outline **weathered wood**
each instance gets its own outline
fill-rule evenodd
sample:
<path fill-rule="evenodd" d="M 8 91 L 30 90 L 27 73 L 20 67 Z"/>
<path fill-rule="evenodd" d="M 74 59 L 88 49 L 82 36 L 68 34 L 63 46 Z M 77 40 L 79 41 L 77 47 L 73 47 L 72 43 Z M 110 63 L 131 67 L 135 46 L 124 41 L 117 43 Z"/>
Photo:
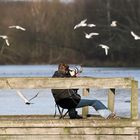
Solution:
<path fill-rule="evenodd" d="M 15 115 L 11 115 L 9 116 L 0 116 L 0 139 L 4 139 L 9 140 L 13 139 L 16 140 L 25 140 L 23 139 L 30 140 L 69 140 L 73 139 L 80 140 L 107 140 L 124 140 L 128 139 L 133 140 L 139 140 L 140 122 L 140 120 L 123 119 L 119 120 L 103 120 L 105 119 L 95 120 L 94 118 L 78 120 L 64 119 L 60 120 L 51 118 L 49 119 L 43 115 L 37 116 L 39 115 L 33 116 L 35 115 L 23 115 L 19 116 Z"/>
<path fill-rule="evenodd" d="M 114 112 L 114 108 L 115 94 L 115 89 L 109 89 L 108 98 L 108 108 L 113 112 Z"/>
<path fill-rule="evenodd" d="M 139 126 L 138 133 L 138 140 L 140 140 L 140 128 Z"/>
<path fill-rule="evenodd" d="M 28 88 L 53 88 L 57 89 L 70 88 L 83 88 L 81 89 L 93 88 L 110 89 L 109 97 L 109 101 L 108 105 L 111 110 L 115 109 L 114 108 L 114 97 L 116 88 L 131 88 L 132 95 L 131 98 L 131 119 L 110 120 L 106 120 L 102 118 L 96 119 L 92 118 L 92 117 L 84 119 L 79 120 L 65 119 L 57 119 L 53 118 L 43 115 L 35 115 L 31 116 L 25 115 L 18 116 L 14 115 L 4 116 L 0 116 L 0 139 L 4 139 L 9 140 L 13 139 L 16 140 L 25 140 L 23 139 L 32 140 L 72 140 L 70 139 L 83 140 L 124 140 L 128 139 L 135 140 L 139 140 L 140 124 L 140 120 L 138 120 L 138 83 L 132 78 L 94 78 L 90 77 L 76 78 L 39 78 L 0 78 L 0 87 L 1 89 L 5 88 L 9 88 L 7 81 L 13 89 L 21 88 L 19 89 Z M 83 94 L 88 95 L 87 89 Z M 85 110 L 84 115 L 88 114 Z"/>
<path fill-rule="evenodd" d="M 65 127 L 61 128 L 57 128 L 53 127 L 55 128 L 41 127 L 26 127 L 26 128 L 24 127 L 20 128 L 22 127 L 17 128 L 19 127 L 11 128 L 13 127 L 6 128 L 2 127 L 4 128 L 0 128 L 0 135 L 13 135 L 11 134 L 18 135 L 26 135 L 24 134 L 32 135 L 30 134 L 35 135 L 35 134 L 42 135 L 46 135 L 44 134 L 53 135 L 79 135 L 77 134 L 84 135 L 96 135 L 94 134 L 99 135 L 138 135 L 138 128 L 133 127 L 131 128 L 132 127 L 118 128 L 98 128 L 100 127 L 94 128 L 87 127 L 85 128 L 75 128 L 77 127 L 73 128 L 70 127 L 64 128 Z"/>
<path fill-rule="evenodd" d="M 131 88 L 131 82 L 132 78 L 97 78 L 89 77 L 71 78 L 53 78 L 41 77 L 43 78 L 37 77 L 22 77 L 24 78 L 18 77 L 14 78 L 10 77 L 11 78 L 0 78 L 0 87 L 1 89 L 5 88 L 9 88 L 7 81 L 11 86 L 11 87 L 15 89 L 34 88 L 52 88 L 56 89 L 73 88 L 100 88 L 104 89 L 115 88 Z"/>
<path fill-rule="evenodd" d="M 85 119 L 87 117 L 88 111 L 88 106 L 84 107 L 82 109 L 82 115 Z M 87 89 L 83 89 L 83 96 L 88 96 L 89 94 L 89 89 L 85 88 Z"/>
<path fill-rule="evenodd" d="M 132 83 L 131 94 L 131 118 L 134 119 L 138 119 L 139 118 L 138 113 L 138 82 L 133 80 L 132 79 Z"/>
<path fill-rule="evenodd" d="M 86 139 L 91 140 L 138 140 L 138 136 L 134 135 L 9 135 L 5 136 L 2 135 L 1 134 L 0 139 L 5 140 L 74 140 L 72 139 L 77 140 L 88 140 Z"/>
<path fill-rule="evenodd" d="M 3 127 L 7 128 L 8 127 L 46 127 L 53 128 L 72 127 L 70 128 L 75 127 L 79 128 L 81 127 L 85 128 L 87 127 L 91 128 L 98 127 L 104 128 L 103 127 L 107 128 L 111 127 L 113 128 L 117 127 L 121 128 L 128 127 L 140 127 L 140 120 L 132 121 L 134 120 L 128 119 L 112 120 L 108 120 L 102 119 L 98 120 L 93 118 L 88 119 L 74 119 L 76 120 L 66 119 L 48 119 L 46 116 L 46 119 L 41 119 L 38 117 L 35 119 L 28 118 L 24 117 L 15 118 L 11 116 L 11 120 L 10 118 L 7 120 L 0 120 L 0 128 Z"/>

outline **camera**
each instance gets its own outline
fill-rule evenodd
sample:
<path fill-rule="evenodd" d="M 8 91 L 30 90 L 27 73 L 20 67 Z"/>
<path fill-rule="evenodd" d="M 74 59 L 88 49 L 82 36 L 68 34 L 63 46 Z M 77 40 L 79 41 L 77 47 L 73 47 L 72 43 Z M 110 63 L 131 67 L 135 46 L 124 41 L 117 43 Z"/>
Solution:
<path fill-rule="evenodd" d="M 83 69 L 81 66 L 76 66 L 72 68 L 69 68 L 69 72 L 72 77 L 77 77 L 78 75 L 78 74 L 82 73 Z"/>

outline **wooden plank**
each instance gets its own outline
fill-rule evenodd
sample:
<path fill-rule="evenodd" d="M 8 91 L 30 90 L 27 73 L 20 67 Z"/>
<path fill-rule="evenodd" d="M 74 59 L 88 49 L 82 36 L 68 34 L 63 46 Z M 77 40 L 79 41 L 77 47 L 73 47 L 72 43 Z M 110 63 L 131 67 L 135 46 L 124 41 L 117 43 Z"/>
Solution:
<path fill-rule="evenodd" d="M 140 127 L 139 125 L 138 136 L 138 140 L 140 140 Z"/>
<path fill-rule="evenodd" d="M 0 128 L 0 135 L 13 135 L 11 134 L 18 135 L 25 135 L 25 134 L 29 135 L 33 134 L 32 135 L 36 134 L 41 135 L 49 134 L 50 135 L 96 135 L 94 134 L 99 135 L 138 135 L 138 129 L 133 127 L 116 128 L 105 128 L 101 127 L 93 128 L 64 128 L 66 127 L 62 128 L 52 128 L 44 127 L 36 128 L 38 127 L 34 128 L 32 127 L 28 128 L 22 127 L 24 128 L 16 128 L 18 127 L 14 128 L 10 127 L 11 128 L 6 128 L 2 127 L 4 128 Z"/>
<path fill-rule="evenodd" d="M 1 135 L 0 138 L 0 139 L 5 140 L 3 139 L 10 140 L 26 140 L 24 139 L 29 140 L 73 140 L 71 139 L 80 140 L 88 140 L 86 139 L 91 140 L 138 140 L 138 136 L 136 135 L 9 135 L 5 136 Z"/>
<path fill-rule="evenodd" d="M 75 120 L 67 119 L 47 119 L 45 120 L 41 119 L 35 120 L 29 119 L 24 120 L 18 119 L 14 120 L 10 119 L 8 120 L 0 120 L 0 127 L 47 127 L 51 128 L 53 127 L 57 128 L 64 127 L 96 127 L 114 127 L 112 128 L 119 127 L 140 127 L 140 120 L 131 121 L 130 119 L 126 120 L 125 119 L 115 120 L 109 120 L 101 119 L 103 120 L 86 119 Z"/>
<path fill-rule="evenodd" d="M 109 89 L 108 98 L 108 108 L 113 112 L 114 112 L 114 108 L 115 94 L 115 89 Z"/>
<path fill-rule="evenodd" d="M 89 110 L 88 108 L 90 107 L 87 106 L 85 107 L 83 107 L 82 110 L 82 115 L 85 119 L 86 118 Z M 85 88 L 87 89 L 83 89 L 83 96 L 88 96 L 89 94 L 89 89 Z"/>
<path fill-rule="evenodd" d="M 102 88 L 106 89 L 113 88 L 131 88 L 131 82 L 132 78 L 97 78 L 89 77 L 71 78 L 53 78 L 41 77 L 43 78 L 37 77 L 20 77 L 14 78 L 10 77 L 12 78 L 0 78 L 0 88 L 9 88 L 7 81 L 11 86 L 11 87 L 15 89 L 34 88 L 52 88 L 56 89 L 73 88 Z"/>
<path fill-rule="evenodd" d="M 132 83 L 131 94 L 131 118 L 134 119 L 138 119 L 139 118 L 138 111 L 138 82 L 133 80 L 132 79 Z"/>

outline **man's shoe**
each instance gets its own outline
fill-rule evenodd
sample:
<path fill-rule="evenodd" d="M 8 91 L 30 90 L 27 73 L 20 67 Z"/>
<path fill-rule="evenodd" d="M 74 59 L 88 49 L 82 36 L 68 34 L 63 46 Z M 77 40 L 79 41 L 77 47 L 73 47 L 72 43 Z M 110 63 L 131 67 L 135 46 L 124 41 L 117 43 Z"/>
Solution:
<path fill-rule="evenodd" d="M 76 117 L 76 119 L 82 119 L 83 117 L 77 114 Z"/>
<path fill-rule="evenodd" d="M 70 119 L 82 119 L 83 117 L 77 114 L 76 116 L 70 116 Z"/>
<path fill-rule="evenodd" d="M 69 113 L 70 119 L 82 119 L 83 117 L 79 115 L 78 115 L 77 111 L 76 111 Z"/>
<path fill-rule="evenodd" d="M 110 114 L 107 118 L 108 119 L 120 119 L 120 117 L 116 116 L 116 114 L 114 112 Z"/>

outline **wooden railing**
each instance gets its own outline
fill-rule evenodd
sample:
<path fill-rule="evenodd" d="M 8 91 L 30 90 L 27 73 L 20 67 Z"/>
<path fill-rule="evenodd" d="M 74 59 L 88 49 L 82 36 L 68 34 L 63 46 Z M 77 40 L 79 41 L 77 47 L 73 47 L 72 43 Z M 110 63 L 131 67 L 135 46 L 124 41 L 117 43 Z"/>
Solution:
<path fill-rule="evenodd" d="M 14 77 L 10 78 L 0 78 L 0 89 L 9 88 L 9 84 L 8 86 L 7 81 L 13 89 L 38 89 L 42 88 L 59 89 L 75 88 L 79 88 L 83 89 L 83 94 L 84 96 L 88 96 L 88 91 L 90 91 L 86 89 L 94 88 L 99 89 L 109 89 L 108 98 L 108 108 L 112 111 L 114 111 L 115 89 L 123 89 L 121 88 L 131 89 L 131 119 L 138 119 L 138 81 L 137 81 L 130 77 L 120 78 L 99 78 L 89 77 L 69 78 L 59 78 L 37 77 L 20 77 L 12 78 Z M 87 115 L 88 111 L 88 107 L 85 107 L 86 108 L 83 108 L 82 113 L 85 117 Z"/>

